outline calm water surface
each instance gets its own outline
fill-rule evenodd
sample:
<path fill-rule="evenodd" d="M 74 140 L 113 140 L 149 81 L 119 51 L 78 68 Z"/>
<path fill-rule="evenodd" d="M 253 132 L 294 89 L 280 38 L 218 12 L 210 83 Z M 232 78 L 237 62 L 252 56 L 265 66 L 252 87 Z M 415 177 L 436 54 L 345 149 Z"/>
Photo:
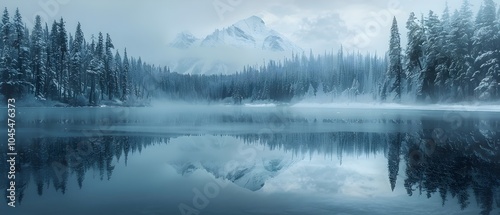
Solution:
<path fill-rule="evenodd" d="M 185 106 L 157 108 L 50 108 L 42 109 L 18 108 L 17 120 L 16 208 L 7 207 L 7 198 L 0 206 L 1 214 L 121 214 L 167 215 L 184 214 L 329 214 L 355 215 L 367 214 L 500 214 L 500 114 L 493 112 L 392 110 L 365 110 L 270 107 L 263 108 L 220 106 L 205 107 Z M 0 159 L 7 160 L 7 146 L 4 140 L 1 144 Z M 0 177 L 0 188 L 5 191 L 8 184 L 7 177 Z M 6 176 L 9 166 L 2 162 L 0 172 Z M 6 122 L 5 115 L 0 121 Z"/>

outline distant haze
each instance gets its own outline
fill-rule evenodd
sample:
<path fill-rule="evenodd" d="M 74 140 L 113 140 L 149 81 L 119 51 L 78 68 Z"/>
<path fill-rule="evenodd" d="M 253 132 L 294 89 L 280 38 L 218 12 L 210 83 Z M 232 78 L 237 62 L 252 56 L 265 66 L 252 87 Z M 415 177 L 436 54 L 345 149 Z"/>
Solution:
<path fill-rule="evenodd" d="M 337 50 L 342 42 L 346 47 L 356 50 L 384 53 L 388 46 L 390 23 L 386 23 L 385 15 L 396 16 L 399 22 L 402 38 L 405 44 L 405 24 L 410 12 L 427 14 L 430 8 L 440 14 L 444 8 L 445 2 L 432 0 L 407 0 L 403 1 L 391 0 L 318 0 L 314 1 L 296 0 L 277 0 L 273 1 L 257 0 L 211 0 L 207 1 L 193 0 L 149 0 L 145 1 L 115 0 L 100 1 L 96 0 L 39 0 L 33 1 L 3 0 L 1 6 L 8 7 L 11 17 L 17 6 L 29 26 L 35 15 L 39 14 L 50 23 L 61 16 L 65 19 L 68 32 L 74 34 L 77 22 L 81 22 L 86 38 L 90 39 L 92 34 L 97 35 L 99 31 L 110 33 L 116 48 L 122 51 L 126 47 L 132 56 L 141 56 L 144 61 L 159 65 L 166 65 L 168 61 L 167 47 L 178 33 L 186 30 L 191 32 L 197 37 L 203 37 L 210 34 L 216 29 L 221 29 L 253 15 L 259 16 L 265 21 L 267 26 L 279 32 L 301 47 L 305 50 L 313 49 L 315 53 L 322 53 L 326 50 Z M 451 11 L 460 7 L 461 1 L 449 1 Z M 475 10 L 481 5 L 481 0 L 472 0 Z M 348 43 L 358 43 L 354 47 Z"/>

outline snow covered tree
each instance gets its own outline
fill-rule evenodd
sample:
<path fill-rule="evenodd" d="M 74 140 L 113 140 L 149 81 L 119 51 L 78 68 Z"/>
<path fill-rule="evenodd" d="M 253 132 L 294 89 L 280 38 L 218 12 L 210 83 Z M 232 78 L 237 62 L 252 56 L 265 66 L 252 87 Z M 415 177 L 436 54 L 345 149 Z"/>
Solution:
<path fill-rule="evenodd" d="M 447 30 L 448 32 L 451 22 L 451 16 L 449 7 L 448 2 L 447 0 L 445 3 L 445 8 L 442 15 L 441 19 L 442 25 L 446 32 Z"/>
<path fill-rule="evenodd" d="M 394 101 L 400 102 L 401 100 L 403 72 L 402 63 L 402 57 L 401 53 L 402 51 L 400 41 L 400 36 L 396 18 L 394 17 L 391 29 L 390 43 L 389 50 L 389 67 L 387 73 L 387 78 L 386 82 L 387 82 L 386 86 L 390 86 L 384 90 L 389 90 L 389 93 L 395 93 Z"/>
<path fill-rule="evenodd" d="M 70 73 L 69 86 L 71 90 L 71 96 L 73 100 L 82 94 L 82 84 L 81 75 L 84 71 L 84 50 L 84 35 L 80 23 L 78 23 L 74 39 L 72 42 L 72 46 L 70 54 L 70 63 L 69 67 L 70 69 Z"/>
<path fill-rule="evenodd" d="M 492 0 L 484 0 L 480 13 L 478 13 L 476 21 L 476 26 L 473 38 L 473 55 L 475 59 L 474 62 L 474 73 L 471 78 L 471 82 L 476 86 L 480 86 L 474 89 L 474 92 L 477 98 L 481 100 L 487 100 L 497 98 L 495 91 L 485 91 L 485 89 L 495 89 L 499 87 L 496 86 L 498 80 L 494 77 L 498 75 L 499 60 L 500 38 L 496 15 L 496 3 Z M 489 87 L 485 87 L 486 84 Z"/>
<path fill-rule="evenodd" d="M 68 37 L 63 18 L 62 17 L 57 25 L 57 35 L 56 40 L 58 56 L 57 63 L 58 67 L 57 68 L 57 72 L 58 80 L 61 85 L 59 88 L 59 97 L 64 100 L 66 100 L 69 94 L 69 81 L 68 58 Z"/>
<path fill-rule="evenodd" d="M 1 48 L 3 48 L 6 46 L 10 46 L 11 44 L 12 25 L 12 24 L 10 21 L 10 16 L 8 11 L 6 7 L 3 12 L 2 19 L 2 33 L 1 31 L 2 39 L 1 37 L 3 47 Z"/>
<path fill-rule="evenodd" d="M 115 97 L 119 99 L 121 99 L 121 74 L 123 70 L 123 61 L 120 54 L 118 50 L 115 51 L 114 60 L 114 65 L 115 83 L 116 86 L 115 91 Z"/>
<path fill-rule="evenodd" d="M 23 60 L 29 57 L 25 52 L 27 48 L 23 42 L 25 39 L 24 35 L 25 31 L 24 27 L 19 27 L 19 22 L 22 23 L 22 19 L 18 11 L 15 13 L 14 22 L 10 23 L 10 17 L 6 8 L 2 17 L 2 36 L 3 46 L 2 55 L 0 61 L 0 72 L 1 76 L 0 89 L 3 95 L 9 98 L 15 97 L 18 98 L 22 97 L 24 92 L 28 91 L 29 83 L 25 81 L 26 75 L 21 72 L 26 72 L 27 65 L 25 65 Z"/>
<path fill-rule="evenodd" d="M 123 69 L 121 73 L 120 74 L 120 78 L 121 82 L 120 83 L 122 92 L 121 93 L 121 99 L 122 101 L 126 101 L 130 93 L 130 87 L 128 79 L 129 79 L 130 66 L 128 57 L 126 49 L 124 50 L 123 65 Z"/>
<path fill-rule="evenodd" d="M 442 31 L 437 34 L 437 43 L 440 47 L 438 54 L 436 72 L 436 77 L 434 81 L 434 94 L 436 94 L 436 98 L 441 101 L 453 101 L 453 96 L 450 92 L 449 86 L 452 85 L 452 75 L 450 71 L 450 67 L 452 63 L 452 50 L 454 41 L 450 41 L 451 21 L 449 10 L 447 2 L 442 18 L 436 27 Z"/>
<path fill-rule="evenodd" d="M 47 39 L 48 40 L 47 53 L 48 53 L 47 60 L 47 75 L 46 88 L 47 97 L 51 99 L 57 100 L 61 98 L 60 95 L 60 85 L 61 87 L 60 80 L 58 74 L 58 65 L 60 56 L 58 45 L 58 24 L 54 21 L 52 24 L 50 32 Z"/>
<path fill-rule="evenodd" d="M 0 91 L 4 95 L 21 97 L 29 93 L 40 99 L 49 99 L 67 102 L 72 105 L 85 104 L 98 105 L 100 101 L 118 99 L 125 101 L 132 97 L 144 100 L 158 93 L 155 87 L 161 87 L 170 98 L 192 100 L 204 99 L 212 101 L 234 101 L 238 103 L 248 100 L 271 100 L 277 102 L 287 102 L 309 96 L 315 97 L 328 95 L 332 101 L 339 97 L 355 99 L 357 94 L 371 94 L 375 100 L 379 96 L 383 100 L 390 96 L 392 101 L 400 102 L 404 93 L 421 101 L 442 102 L 454 102 L 480 100 L 489 101 L 499 98 L 500 42 L 500 21 L 494 0 L 485 0 L 473 24 L 470 0 L 464 0 L 461 8 L 452 14 L 448 5 L 440 18 L 432 12 L 425 18 L 418 19 L 413 12 L 406 23 L 408 42 L 403 57 L 397 23 L 394 18 L 391 34 L 388 55 L 383 57 L 375 55 L 344 51 L 342 47 L 338 51 L 316 55 L 312 52 L 293 55 L 281 61 L 271 60 L 257 66 L 247 66 L 231 75 L 185 75 L 172 72 L 167 68 L 148 64 L 140 58 L 129 57 L 125 50 L 123 59 L 116 50 L 108 33 L 104 39 L 102 32 L 91 44 L 86 43 L 80 23 L 74 35 L 67 35 L 63 18 L 53 22 L 51 30 L 47 25 L 42 29 L 41 17 L 37 17 L 31 35 L 26 27 L 18 10 L 11 21 L 5 8 L 0 25 Z"/>
<path fill-rule="evenodd" d="M 90 80 L 90 84 L 89 101 L 88 100 L 89 105 L 97 105 L 98 103 L 99 96 L 97 93 L 97 80 L 100 80 L 100 77 L 103 72 L 104 68 L 104 63 L 102 59 L 103 55 L 103 40 L 101 32 L 98 37 L 98 41 L 97 45 L 94 45 L 94 41 L 92 41 L 91 49 L 93 49 L 93 56 L 88 68 L 86 72 L 87 72 L 88 75 Z M 100 99 L 101 97 L 102 99 L 102 93 L 101 95 Z"/>
<path fill-rule="evenodd" d="M 3 95 L 8 96 L 7 94 L 10 94 L 7 84 L 9 77 L 11 63 L 10 52 L 10 40 L 11 30 L 10 17 L 7 8 L 5 8 L 2 17 L 1 41 L 2 46 L 0 64 L 0 78 L 1 76 L 0 85 L 0 89 Z"/>
<path fill-rule="evenodd" d="M 104 66 L 104 79 L 108 81 L 105 87 L 107 95 L 109 100 L 112 100 L 115 95 L 117 91 L 117 79 L 118 79 L 115 72 L 114 63 L 114 57 L 112 51 L 114 47 L 114 46 L 111 39 L 109 34 L 107 34 L 106 37 L 105 47 Z"/>
<path fill-rule="evenodd" d="M 94 62 L 94 65 L 102 65 L 102 69 L 97 70 L 93 70 L 97 76 L 100 92 L 100 99 L 103 100 L 106 87 L 106 83 L 104 71 L 104 60 L 105 56 L 104 51 L 105 47 L 103 35 L 100 31 L 98 35 L 97 43 L 94 54 L 94 61 L 98 61 L 99 62 Z"/>
<path fill-rule="evenodd" d="M 42 25 L 40 16 L 36 16 L 35 21 L 35 25 L 31 37 L 31 51 L 32 65 L 32 69 L 34 76 L 34 94 L 36 98 L 41 99 L 45 99 L 45 93 L 43 89 L 45 88 L 45 82 L 47 74 L 46 73 L 44 52 L 46 51 Z"/>
<path fill-rule="evenodd" d="M 406 60 L 406 65 L 405 67 L 409 83 L 408 90 L 411 91 L 415 82 L 418 84 L 418 78 L 423 69 L 422 61 L 424 56 L 423 49 L 422 45 L 423 45 L 425 39 L 424 30 L 414 13 L 412 12 L 406 24 L 406 27 L 408 31 L 407 36 L 407 47 L 405 52 Z M 420 86 L 414 86 L 418 88 Z"/>
<path fill-rule="evenodd" d="M 13 42 L 12 46 L 15 51 L 13 61 L 15 59 L 14 68 L 19 74 L 18 80 L 22 82 L 21 85 L 24 85 L 26 92 L 28 92 L 28 88 L 30 84 L 29 81 L 31 77 L 31 73 L 29 67 L 29 41 L 26 40 L 24 23 L 23 23 L 21 14 L 17 8 L 14 16 L 12 25 L 13 29 L 13 34 L 12 38 Z"/>
<path fill-rule="evenodd" d="M 471 88 L 470 78 L 472 74 L 468 75 L 468 69 L 472 66 L 473 60 L 471 55 L 472 53 L 472 45 L 473 27 L 472 18 L 473 14 L 469 0 L 464 0 L 464 1 L 459 11 L 456 11 L 452 17 L 448 39 L 450 56 L 451 57 L 450 74 L 450 80 L 447 84 L 452 89 L 451 96 L 456 101 L 464 100 L 467 97 L 471 95 Z"/>
<path fill-rule="evenodd" d="M 158 72 L 159 68 L 142 62 L 140 57 L 131 70 L 127 55 L 125 69 L 120 54 L 114 55 L 112 51 L 114 46 L 108 33 L 105 42 L 101 32 L 96 44 L 93 39 L 92 45 L 86 43 L 80 23 L 78 23 L 74 37 L 66 32 L 64 18 L 53 22 L 51 29 L 46 22 L 44 27 L 40 16 L 35 17 L 35 24 L 30 35 L 30 33 L 22 19 L 21 14 L 17 9 L 11 21 L 7 8 L 5 7 L 0 24 L 0 93 L 7 97 L 21 98 L 25 95 L 30 94 L 41 100 L 50 99 L 68 103 L 72 105 L 85 105 L 84 97 L 89 96 L 89 103 L 96 106 L 105 96 L 109 99 L 118 98 L 125 100 L 130 93 L 129 89 L 132 84 L 136 95 L 141 96 L 151 92 L 146 92 L 147 81 L 142 80 L 142 71 L 147 71 L 148 75 Z"/>
<path fill-rule="evenodd" d="M 435 82 L 437 74 L 437 69 L 440 64 L 442 40 L 441 35 L 443 29 L 442 29 L 440 21 L 433 11 L 430 11 L 427 19 L 425 23 L 426 33 L 426 40 L 424 43 L 424 52 L 426 56 L 425 63 L 425 67 L 420 77 L 421 87 L 418 92 L 417 97 L 419 101 L 425 101 L 428 97 L 434 102 L 438 101 L 435 94 Z"/>
<path fill-rule="evenodd" d="M 417 67 L 421 70 L 423 69 L 421 59 L 423 56 L 423 50 L 422 45 L 424 42 L 425 37 L 424 36 L 424 31 L 423 26 L 421 26 L 418 20 L 413 12 L 412 12 L 407 22 L 406 27 L 408 31 L 407 35 L 408 39 L 407 49 L 406 50 L 406 54 L 408 58 L 407 69 L 410 71 Z"/>

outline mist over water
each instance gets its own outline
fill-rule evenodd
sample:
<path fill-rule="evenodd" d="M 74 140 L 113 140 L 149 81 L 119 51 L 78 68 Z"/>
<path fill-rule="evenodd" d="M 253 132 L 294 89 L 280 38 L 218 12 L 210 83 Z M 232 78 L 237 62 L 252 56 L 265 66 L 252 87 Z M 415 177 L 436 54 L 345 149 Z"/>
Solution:
<path fill-rule="evenodd" d="M 6 135 L 0 145 L 0 188 L 6 204 L 0 204 L 0 214 L 27 215 L 93 214 L 120 215 L 280 214 L 297 215 L 361 215 L 440 214 L 487 215 L 500 213 L 500 10 L 496 0 L 465 0 L 461 2 L 399 1 L 243 1 L 231 0 L 124 3 L 109 1 L 38 0 L 37 4 L 7 0 L 0 23 L 0 113 L 0 128 Z"/>
<path fill-rule="evenodd" d="M 201 214 L 279 214 L 285 211 L 289 214 L 492 214 L 498 213 L 500 161 L 498 156 L 500 117 L 494 112 L 379 109 L 375 110 L 338 108 L 334 109 L 289 107 L 213 106 L 170 105 L 151 108 L 49 108 L 35 112 L 28 108 L 19 108 L 18 164 L 19 204 L 15 209 L 0 207 L 11 214 L 55 214 L 89 214 L 106 211 L 110 214 L 182 214 L 181 209 L 188 208 Z M 2 164 L 2 171 L 6 171 L 8 166 Z M 1 185 L 4 189 L 7 183 L 2 181 Z"/>

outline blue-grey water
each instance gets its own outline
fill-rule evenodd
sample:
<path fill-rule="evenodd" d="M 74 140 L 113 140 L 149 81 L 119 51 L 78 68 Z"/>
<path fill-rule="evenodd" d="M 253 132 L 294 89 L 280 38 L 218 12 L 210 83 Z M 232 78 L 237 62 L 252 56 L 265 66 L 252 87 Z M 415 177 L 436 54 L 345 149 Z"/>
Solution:
<path fill-rule="evenodd" d="M 0 205 L 0 214 L 102 214 L 113 215 L 142 214 L 146 215 L 205 214 L 229 215 L 246 214 L 339 214 L 343 215 L 376 214 L 498 214 L 500 205 L 500 114 L 494 112 L 344 109 L 272 107 L 197 106 L 167 107 L 156 108 L 18 108 L 16 118 L 16 208 L 9 207 L 7 197 Z M 4 196 L 8 196 L 7 163 L 3 162 L 0 169 L 0 187 Z M 7 143 L 2 140 L 0 159 L 7 160 Z M 6 116 L 1 115 L 1 122 L 6 122 Z M 5 131 L 8 125 L 0 125 Z"/>

